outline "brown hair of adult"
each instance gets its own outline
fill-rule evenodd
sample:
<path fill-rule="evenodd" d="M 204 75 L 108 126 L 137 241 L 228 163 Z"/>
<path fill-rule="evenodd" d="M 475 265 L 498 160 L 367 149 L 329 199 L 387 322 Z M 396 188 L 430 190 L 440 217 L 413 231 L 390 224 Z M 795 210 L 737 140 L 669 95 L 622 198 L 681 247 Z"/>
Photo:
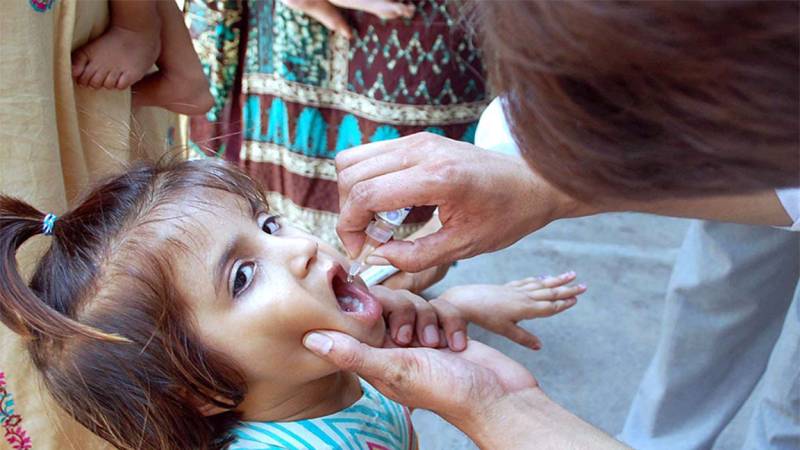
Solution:
<path fill-rule="evenodd" d="M 650 199 L 725 193 L 742 193 L 800 184 L 800 14 L 798 1 L 478 1 L 473 2 L 474 25 L 479 29 L 494 89 L 503 96 L 504 110 L 524 157 L 537 172 L 569 193 L 583 199 L 610 198 Z"/>
<path fill-rule="evenodd" d="M 266 201 L 251 179 L 220 161 L 202 160 L 159 165 L 140 164 L 121 175 L 104 180 L 72 210 L 61 215 L 54 225 L 51 244 L 27 286 L 21 277 L 15 257 L 17 249 L 28 239 L 43 232 L 44 213 L 17 199 L 0 195 L 0 321 L 28 339 L 28 350 L 53 398 L 83 425 L 117 447 L 125 449 L 222 449 L 231 439 L 227 432 L 238 418 L 233 411 L 206 418 L 197 406 L 209 404 L 226 408 L 235 407 L 243 398 L 246 385 L 242 374 L 222 356 L 204 347 L 193 333 L 185 298 L 172 287 L 173 271 L 168 254 L 184 250 L 180 241 L 158 232 L 159 227 L 174 226 L 176 205 L 192 202 L 202 205 L 202 189 L 216 189 L 242 195 L 255 210 Z"/>

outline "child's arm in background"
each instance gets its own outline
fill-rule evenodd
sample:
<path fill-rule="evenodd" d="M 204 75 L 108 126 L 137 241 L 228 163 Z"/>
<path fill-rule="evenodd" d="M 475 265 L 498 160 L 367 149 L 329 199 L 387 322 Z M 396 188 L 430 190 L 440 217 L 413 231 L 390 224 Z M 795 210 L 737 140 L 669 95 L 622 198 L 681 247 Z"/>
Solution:
<path fill-rule="evenodd" d="M 552 316 L 568 309 L 576 304 L 578 296 L 586 291 L 586 286 L 581 284 L 572 286 L 568 284 L 576 279 L 574 271 L 557 276 L 529 278 L 510 282 L 504 285 L 469 285 L 457 286 L 446 291 L 438 298 L 430 302 L 436 309 L 440 309 L 442 303 L 446 303 L 458 309 L 462 317 L 468 321 L 534 350 L 540 350 L 542 343 L 536 336 L 518 325 L 521 320 Z"/>

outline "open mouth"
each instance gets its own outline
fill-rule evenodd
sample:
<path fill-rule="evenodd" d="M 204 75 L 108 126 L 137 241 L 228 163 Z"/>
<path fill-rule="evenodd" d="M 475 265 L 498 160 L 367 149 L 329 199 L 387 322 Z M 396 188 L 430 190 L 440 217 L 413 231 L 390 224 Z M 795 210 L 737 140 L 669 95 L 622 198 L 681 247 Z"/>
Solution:
<path fill-rule="evenodd" d="M 381 305 L 370 293 L 363 281 L 358 277 L 351 283 L 347 283 L 347 274 L 343 268 L 338 264 L 330 270 L 329 275 L 333 292 L 340 309 L 344 313 L 360 319 L 371 321 L 381 317 L 382 311 Z"/>

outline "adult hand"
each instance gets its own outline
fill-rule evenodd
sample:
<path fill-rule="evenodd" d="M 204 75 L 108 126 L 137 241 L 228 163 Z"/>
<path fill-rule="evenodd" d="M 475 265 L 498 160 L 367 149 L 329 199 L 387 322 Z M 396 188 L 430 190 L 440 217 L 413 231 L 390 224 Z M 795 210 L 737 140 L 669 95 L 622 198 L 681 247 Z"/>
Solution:
<path fill-rule="evenodd" d="M 487 151 L 471 145 L 429 133 L 419 133 L 394 140 L 368 144 L 342 152 L 336 158 L 340 203 L 340 213 L 337 231 L 349 255 L 356 255 L 364 240 L 364 230 L 376 211 L 387 211 L 407 206 L 438 205 L 442 229 L 412 242 L 391 241 L 378 249 L 367 263 L 378 264 L 389 262 L 402 270 L 417 272 L 432 266 L 504 248 L 555 219 L 571 216 L 578 203 L 536 175 L 521 159 Z"/>
<path fill-rule="evenodd" d="M 282 0 L 288 7 L 306 14 L 317 20 L 329 29 L 346 36 L 349 40 L 352 36 L 351 29 L 338 7 L 364 11 L 387 20 L 402 17 L 410 18 L 414 13 L 415 9 L 413 5 L 404 4 L 396 1 L 384 0 Z"/>
<path fill-rule="evenodd" d="M 537 387 L 537 381 L 524 367 L 497 351 L 476 341 L 470 341 L 465 351 L 454 353 L 447 349 L 415 348 L 372 348 L 345 334 L 332 331 L 320 331 L 307 334 L 303 344 L 312 351 L 345 370 L 356 372 L 388 397 L 410 407 L 427 409 L 435 412 L 457 426 L 470 418 L 484 417 L 493 404 L 509 393 Z"/>
<path fill-rule="evenodd" d="M 446 349 L 416 348 L 372 348 L 347 335 L 331 331 L 312 331 L 305 336 L 304 345 L 319 356 L 345 370 L 354 371 L 387 396 L 407 406 L 429 409 L 460 429 L 481 448 L 604 449 L 626 448 L 601 431 L 584 422 L 549 399 L 538 387 L 537 381 L 524 367 L 497 351 L 476 341 L 470 341 L 466 351 L 453 353 Z"/>

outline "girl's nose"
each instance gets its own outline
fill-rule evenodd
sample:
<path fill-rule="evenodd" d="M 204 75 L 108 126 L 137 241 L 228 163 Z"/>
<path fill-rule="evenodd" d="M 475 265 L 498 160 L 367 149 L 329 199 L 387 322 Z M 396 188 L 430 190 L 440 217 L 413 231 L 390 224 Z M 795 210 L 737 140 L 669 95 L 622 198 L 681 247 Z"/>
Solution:
<path fill-rule="evenodd" d="M 318 243 L 312 240 L 304 238 L 283 238 L 284 250 L 288 260 L 287 262 L 290 272 L 299 278 L 305 278 L 308 274 L 317 258 L 318 250 Z"/>

